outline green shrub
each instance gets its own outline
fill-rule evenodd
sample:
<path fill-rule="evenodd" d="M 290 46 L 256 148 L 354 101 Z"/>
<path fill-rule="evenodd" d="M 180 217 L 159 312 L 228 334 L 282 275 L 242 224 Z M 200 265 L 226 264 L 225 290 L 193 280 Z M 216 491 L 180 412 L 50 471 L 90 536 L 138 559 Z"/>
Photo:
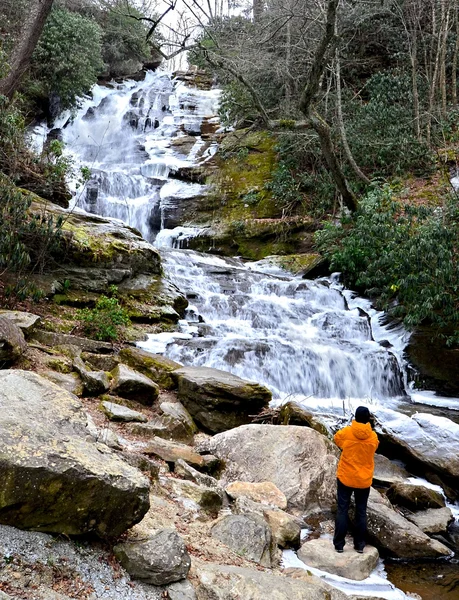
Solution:
<path fill-rule="evenodd" d="M 83 325 L 84 333 L 97 340 L 114 341 L 118 340 L 122 335 L 123 329 L 131 323 L 127 312 L 120 304 L 116 297 L 109 297 L 102 295 L 97 302 L 95 308 L 91 309 L 82 309 L 79 314 L 79 318 Z"/>
<path fill-rule="evenodd" d="M 322 231 L 316 233 L 316 242 L 319 250 L 330 262 L 332 270 L 341 271 L 346 284 L 376 299 L 380 307 L 388 310 L 390 315 L 401 318 L 408 328 L 424 323 L 433 324 L 448 333 L 448 344 L 459 344 L 459 214 L 456 198 L 450 198 L 445 208 L 404 205 L 392 199 L 391 188 L 374 189 L 360 204 L 359 209 L 353 218 L 348 217 L 338 224 L 327 223 Z"/>

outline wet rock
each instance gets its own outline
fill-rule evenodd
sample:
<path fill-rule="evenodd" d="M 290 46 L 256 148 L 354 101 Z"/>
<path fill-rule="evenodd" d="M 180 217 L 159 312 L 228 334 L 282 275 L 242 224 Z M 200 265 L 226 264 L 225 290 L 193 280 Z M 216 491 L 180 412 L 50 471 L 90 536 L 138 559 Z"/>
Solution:
<path fill-rule="evenodd" d="M 201 445 L 225 462 L 221 480 L 228 483 L 239 480 L 255 482 L 271 481 L 286 495 L 289 509 L 303 513 L 330 508 L 335 501 L 336 473 L 338 451 L 332 442 L 312 429 L 298 426 L 246 425 L 221 433 Z"/>
<path fill-rule="evenodd" d="M 120 359 L 129 366 L 139 372 L 148 377 L 165 389 L 172 389 L 177 386 L 172 377 L 173 372 L 182 366 L 178 363 L 161 355 L 153 354 L 140 349 L 131 347 L 122 349 L 119 354 Z"/>
<path fill-rule="evenodd" d="M 100 404 L 103 410 L 107 416 L 111 421 L 128 422 L 145 422 L 148 420 L 146 416 L 139 412 L 130 409 L 124 406 L 111 402 L 104 401 Z"/>
<path fill-rule="evenodd" d="M 256 515 L 229 515 L 221 518 L 214 524 L 211 530 L 212 536 L 226 545 L 241 556 L 267 567 L 272 567 L 272 562 L 273 544 L 271 532 L 267 524 L 264 519 Z"/>
<path fill-rule="evenodd" d="M 282 509 L 287 509 L 287 498 L 273 483 L 269 481 L 254 483 L 239 481 L 231 483 L 225 488 L 226 493 L 232 498 L 235 499 L 244 496 L 257 503 L 266 504 Z"/>
<path fill-rule="evenodd" d="M 412 511 L 416 511 L 431 508 L 443 508 L 445 505 L 445 501 L 442 495 L 437 491 L 424 486 L 398 482 L 391 485 L 391 487 L 387 490 L 386 495 L 392 504 L 400 505 Z"/>
<path fill-rule="evenodd" d="M 37 327 L 41 320 L 40 316 L 27 312 L 20 311 L 0 310 L 0 318 L 7 318 L 9 319 L 22 330 L 23 333 L 26 337 Z"/>
<path fill-rule="evenodd" d="M 352 547 L 345 546 L 343 554 L 336 553 L 332 541 L 328 539 L 321 538 L 305 542 L 298 551 L 298 557 L 307 565 L 339 576 L 358 581 L 361 581 L 369 576 L 376 566 L 378 562 L 379 556 L 377 549 L 371 546 L 366 546 L 362 554 L 357 553 Z"/>
<path fill-rule="evenodd" d="M 173 371 L 178 383 L 178 396 L 195 421 L 208 430 L 215 433 L 231 429 L 239 425 L 250 422 L 252 415 L 256 414 L 266 407 L 271 399 L 271 392 L 262 385 L 244 380 L 227 372 L 203 367 L 186 367 Z"/>
<path fill-rule="evenodd" d="M 152 405 L 154 401 L 159 395 L 159 387 L 150 379 L 138 372 L 120 363 L 112 372 L 113 378 L 111 389 L 113 393 L 127 399 L 131 399 L 146 405 Z"/>
<path fill-rule="evenodd" d="M 347 600 L 348 596 L 339 590 L 304 571 L 299 579 L 252 569 L 207 563 L 193 560 L 193 573 L 199 581 L 196 591 L 198 600 L 239 600 L 243 599 L 258 600 L 274 599 L 279 600 L 337 600 Z"/>
<path fill-rule="evenodd" d="M 9 370 L 0 372 L 0 461 L 3 483 L 0 504 L 0 522 L 21 528 L 75 535 L 92 531 L 101 537 L 116 537 L 142 518 L 149 506 L 149 482 L 140 472 L 121 460 L 107 447 L 94 442 L 88 435 L 87 417 L 78 398 L 33 372 Z"/>
<path fill-rule="evenodd" d="M 444 533 L 447 531 L 449 524 L 455 520 L 450 509 L 446 507 L 442 508 L 429 508 L 423 511 L 419 511 L 413 514 L 407 515 L 407 519 L 413 523 L 425 533 L 429 535 L 439 533 Z"/>
<path fill-rule="evenodd" d="M 439 542 L 430 538 L 415 525 L 406 519 L 388 504 L 377 491 L 372 490 L 369 499 L 367 513 L 367 524 L 370 537 L 378 547 L 382 548 L 394 557 L 405 559 L 426 559 L 445 557 L 451 554 L 448 548 Z"/>
<path fill-rule="evenodd" d="M 185 579 L 190 569 L 191 561 L 182 538 L 174 530 L 163 529 L 150 536 L 147 540 L 132 542 L 127 542 L 116 545 L 113 549 L 115 555 L 123 566 L 133 578 L 143 581 L 151 585 L 164 585 Z"/>
<path fill-rule="evenodd" d="M 381 454 L 375 454 L 374 459 L 375 467 L 373 480 L 376 482 L 384 484 L 392 484 L 396 482 L 401 482 L 409 477 L 409 473 L 403 468 L 393 462 Z"/>
<path fill-rule="evenodd" d="M 203 456 L 199 455 L 192 447 L 174 442 L 158 438 L 150 440 L 147 447 L 143 449 L 143 453 L 150 455 L 155 455 L 167 462 L 175 463 L 179 459 L 198 467 L 203 467 L 205 463 Z"/>
<path fill-rule="evenodd" d="M 22 330 L 9 318 L 3 315 L 0 319 L 0 361 L 9 363 L 14 362 L 19 359 L 26 350 L 27 346 Z"/>

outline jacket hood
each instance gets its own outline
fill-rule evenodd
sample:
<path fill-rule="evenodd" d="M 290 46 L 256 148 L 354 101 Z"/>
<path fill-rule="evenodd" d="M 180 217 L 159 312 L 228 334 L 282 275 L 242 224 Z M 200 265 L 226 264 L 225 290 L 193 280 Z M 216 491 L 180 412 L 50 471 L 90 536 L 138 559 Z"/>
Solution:
<path fill-rule="evenodd" d="M 365 423 L 365 424 L 357 422 L 358 421 L 353 420 L 351 425 L 352 431 L 356 438 L 363 440 L 370 437 L 372 431 L 370 423 Z"/>

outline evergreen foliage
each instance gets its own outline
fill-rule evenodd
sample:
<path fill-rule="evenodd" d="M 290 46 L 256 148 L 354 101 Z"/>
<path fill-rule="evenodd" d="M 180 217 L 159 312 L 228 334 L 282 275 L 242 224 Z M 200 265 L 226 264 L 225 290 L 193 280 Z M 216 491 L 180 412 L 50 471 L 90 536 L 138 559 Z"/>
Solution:
<path fill-rule="evenodd" d="M 128 326 L 130 322 L 127 311 L 121 306 L 116 295 L 108 296 L 102 295 L 98 300 L 95 307 L 92 309 L 87 308 L 80 311 L 80 319 L 82 323 L 85 334 L 97 340 L 110 341 L 115 341 L 121 338 L 124 327 Z M 111 290 L 115 294 L 117 290 Z"/>

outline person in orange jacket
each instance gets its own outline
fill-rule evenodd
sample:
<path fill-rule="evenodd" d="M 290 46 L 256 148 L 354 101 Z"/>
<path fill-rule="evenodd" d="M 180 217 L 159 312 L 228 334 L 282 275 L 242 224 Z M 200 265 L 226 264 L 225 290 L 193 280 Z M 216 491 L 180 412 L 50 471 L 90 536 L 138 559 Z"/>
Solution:
<path fill-rule="evenodd" d="M 372 429 L 370 422 L 370 413 L 367 407 L 359 406 L 355 413 L 355 417 L 350 426 L 345 427 L 337 432 L 334 437 L 335 442 L 342 451 L 337 471 L 337 513 L 335 523 L 335 531 L 333 541 L 336 552 L 343 552 L 349 519 L 348 514 L 352 493 L 354 493 L 355 509 L 354 547 L 357 552 L 362 553 L 365 546 L 366 524 L 366 511 L 374 470 L 374 455 L 379 443 L 377 435 Z"/>

